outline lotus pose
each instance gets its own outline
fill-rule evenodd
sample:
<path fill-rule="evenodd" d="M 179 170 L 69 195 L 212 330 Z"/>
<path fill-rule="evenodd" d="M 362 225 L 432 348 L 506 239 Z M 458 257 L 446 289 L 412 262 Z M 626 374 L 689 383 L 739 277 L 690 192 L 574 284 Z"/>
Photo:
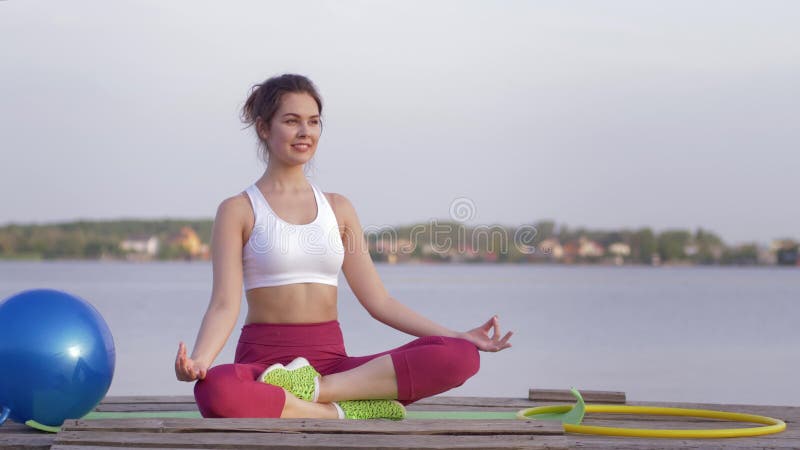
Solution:
<path fill-rule="evenodd" d="M 494 352 L 510 347 L 510 332 L 502 336 L 496 315 L 478 327 L 465 332 L 453 331 L 414 312 L 387 293 L 372 262 L 354 206 L 343 194 L 325 193 L 305 176 L 304 166 L 315 154 L 321 131 L 322 102 L 314 85 L 302 75 L 281 75 L 254 86 L 242 110 L 242 119 L 255 129 L 267 167 L 263 175 L 244 191 L 223 201 L 217 209 L 212 235 L 213 286 L 210 301 L 190 357 L 183 342 L 179 343 L 175 366 L 177 380 L 193 382 L 196 401 L 203 417 L 326 418 L 379 418 L 400 419 L 406 416 L 404 405 L 458 387 L 479 370 L 479 350 Z M 369 356 L 348 356 L 337 317 L 337 280 L 341 269 L 358 301 L 376 320 L 418 338 L 400 347 Z M 242 287 L 246 295 L 248 309 L 233 363 L 210 367 L 230 335 L 239 315 Z"/>

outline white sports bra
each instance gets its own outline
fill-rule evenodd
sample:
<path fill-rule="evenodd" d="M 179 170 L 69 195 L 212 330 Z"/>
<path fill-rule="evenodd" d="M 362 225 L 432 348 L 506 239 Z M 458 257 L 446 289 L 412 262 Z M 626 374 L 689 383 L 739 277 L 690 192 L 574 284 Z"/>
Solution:
<path fill-rule="evenodd" d="M 344 259 L 344 249 L 335 215 L 324 194 L 311 182 L 317 206 L 317 217 L 309 224 L 292 224 L 284 221 L 272 210 L 262 193 L 254 183 L 245 190 L 249 198 L 255 215 L 255 225 L 243 249 L 243 279 L 245 291 L 255 288 L 307 282 L 338 286 L 338 275 Z"/>

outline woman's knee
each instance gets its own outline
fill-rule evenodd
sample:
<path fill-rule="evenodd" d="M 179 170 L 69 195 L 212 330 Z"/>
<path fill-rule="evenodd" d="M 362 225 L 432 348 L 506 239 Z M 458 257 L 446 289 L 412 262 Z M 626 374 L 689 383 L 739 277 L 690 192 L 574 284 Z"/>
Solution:
<path fill-rule="evenodd" d="M 204 379 L 195 383 L 194 394 L 197 405 L 203 417 L 212 418 L 239 417 L 279 417 L 285 401 L 284 389 L 256 381 L 252 367 L 236 364 L 225 364 L 211 368 Z"/>
<path fill-rule="evenodd" d="M 440 337 L 439 345 L 432 346 L 429 356 L 440 368 L 436 371 L 438 376 L 445 379 L 442 380 L 447 385 L 451 387 L 456 387 L 461 385 L 468 379 L 478 372 L 480 364 L 479 354 L 475 345 L 468 341 L 458 338 Z"/>
<path fill-rule="evenodd" d="M 195 399 L 202 416 L 208 418 L 213 418 L 230 417 L 230 403 L 227 399 L 231 385 L 237 382 L 234 369 L 232 365 L 227 364 L 225 365 L 215 366 L 208 370 L 205 378 L 196 382 L 194 386 L 194 393 Z"/>
<path fill-rule="evenodd" d="M 455 371 L 461 379 L 459 385 L 477 373 L 480 367 L 480 356 L 477 348 L 473 343 L 461 338 L 446 338 L 448 343 L 449 353 L 452 363 L 456 369 Z"/>

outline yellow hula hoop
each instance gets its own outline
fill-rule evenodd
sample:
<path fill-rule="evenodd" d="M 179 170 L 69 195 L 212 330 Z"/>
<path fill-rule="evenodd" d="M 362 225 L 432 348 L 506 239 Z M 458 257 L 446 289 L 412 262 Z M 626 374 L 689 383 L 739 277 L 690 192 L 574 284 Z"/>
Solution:
<path fill-rule="evenodd" d="M 564 431 L 570 433 L 615 436 L 659 438 L 724 438 L 758 436 L 777 433 L 784 431 L 786 427 L 785 421 L 764 416 L 712 410 L 619 405 L 586 405 L 586 413 L 632 414 L 697 417 L 762 424 L 767 426 L 743 428 L 721 429 L 649 429 L 608 427 L 564 424 Z M 535 419 L 534 415 L 545 413 L 563 413 L 572 409 L 573 405 L 556 405 L 530 408 L 521 410 L 516 414 L 518 419 L 526 420 Z"/>

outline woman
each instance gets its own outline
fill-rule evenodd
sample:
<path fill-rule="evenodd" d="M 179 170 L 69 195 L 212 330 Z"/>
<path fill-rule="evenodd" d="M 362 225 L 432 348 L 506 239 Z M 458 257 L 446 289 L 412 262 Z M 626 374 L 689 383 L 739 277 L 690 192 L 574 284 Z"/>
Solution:
<path fill-rule="evenodd" d="M 282 75 L 255 86 L 242 111 L 243 120 L 254 127 L 268 166 L 262 176 L 244 192 L 223 201 L 217 211 L 212 234 L 213 290 L 192 354 L 180 342 L 175 364 L 176 377 L 182 381 L 197 381 L 193 392 L 203 417 L 404 418 L 404 405 L 461 385 L 479 369 L 478 350 L 497 351 L 510 347 L 510 332 L 501 338 L 497 316 L 467 332 L 454 332 L 416 313 L 388 295 L 370 258 L 359 220 L 351 202 L 341 194 L 324 193 L 306 178 L 303 167 L 314 156 L 321 132 L 322 102 L 313 83 L 300 75 Z M 340 268 L 358 300 L 374 318 L 394 328 L 420 338 L 398 348 L 374 355 L 355 357 L 346 355 L 337 317 L 337 282 Z M 238 317 L 243 284 L 249 309 L 236 351 L 235 362 L 209 368 L 227 340 Z"/>

